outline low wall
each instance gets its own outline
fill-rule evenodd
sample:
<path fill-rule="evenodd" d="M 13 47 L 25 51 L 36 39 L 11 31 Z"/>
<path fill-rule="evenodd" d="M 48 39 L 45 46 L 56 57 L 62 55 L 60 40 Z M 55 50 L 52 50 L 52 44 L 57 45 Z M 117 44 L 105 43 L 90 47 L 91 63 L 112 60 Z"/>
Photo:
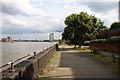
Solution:
<path fill-rule="evenodd" d="M 120 53 L 120 44 L 116 44 L 110 43 L 112 44 L 108 43 L 90 43 L 89 47 L 90 45 L 90 48 L 97 48 L 98 50 L 109 51 L 107 52 L 118 53 L 116 54 Z"/>
<path fill-rule="evenodd" d="M 56 49 L 56 45 L 55 45 L 51 47 L 50 48 L 45 50 L 45 51 L 38 53 L 34 58 L 34 56 L 29 58 L 24 61 L 23 61 L 20 63 L 14 66 L 15 71 L 12 71 L 11 73 L 10 69 L 8 69 L 4 71 L 0 74 L 2 74 L 2 80 L 7 80 L 5 79 L 10 80 L 24 80 L 22 79 L 27 80 L 32 80 L 38 78 L 36 76 L 37 72 L 39 74 L 41 74 L 41 70 L 45 67 L 48 62 L 48 61 L 52 55 L 55 51 Z"/>

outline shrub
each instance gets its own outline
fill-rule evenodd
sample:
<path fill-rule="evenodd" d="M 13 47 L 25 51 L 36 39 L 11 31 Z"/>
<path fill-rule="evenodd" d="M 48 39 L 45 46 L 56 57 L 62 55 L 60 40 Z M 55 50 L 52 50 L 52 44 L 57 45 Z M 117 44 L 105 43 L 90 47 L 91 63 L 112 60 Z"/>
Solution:
<path fill-rule="evenodd" d="M 120 37 L 116 38 L 112 38 L 108 39 L 99 39 L 91 40 L 90 43 L 120 43 Z"/>
<path fill-rule="evenodd" d="M 96 48 L 91 48 L 92 53 L 98 54 L 98 49 Z"/>

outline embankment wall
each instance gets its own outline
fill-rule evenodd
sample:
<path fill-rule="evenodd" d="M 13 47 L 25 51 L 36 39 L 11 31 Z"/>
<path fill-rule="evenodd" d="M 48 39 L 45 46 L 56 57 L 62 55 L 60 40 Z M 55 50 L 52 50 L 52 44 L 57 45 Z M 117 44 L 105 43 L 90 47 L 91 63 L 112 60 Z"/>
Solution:
<path fill-rule="evenodd" d="M 36 74 L 41 74 L 42 73 L 41 70 L 45 67 L 49 60 L 52 56 L 52 55 L 55 51 L 56 49 L 56 45 L 55 45 L 53 46 L 52 46 L 49 48 L 39 53 L 35 56 L 33 56 L 25 60 L 14 66 L 15 71 L 10 71 L 10 68 L 6 70 L 5 70 L 1 73 L 0 74 L 2 74 L 2 80 L 7 80 L 5 79 L 10 80 L 35 80 L 37 78 Z"/>

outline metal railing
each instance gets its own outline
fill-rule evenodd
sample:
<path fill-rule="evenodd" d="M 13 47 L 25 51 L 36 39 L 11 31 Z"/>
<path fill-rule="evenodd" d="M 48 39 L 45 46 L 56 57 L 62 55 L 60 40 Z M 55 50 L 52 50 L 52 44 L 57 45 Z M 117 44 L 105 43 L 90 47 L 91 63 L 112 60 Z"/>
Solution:
<path fill-rule="evenodd" d="M 10 68 L 10 71 L 14 71 L 14 64 L 17 63 L 22 60 L 31 57 L 32 54 L 34 54 L 32 53 L 32 54 L 31 53 L 27 55 L 24 56 L 16 60 L 11 60 L 11 61 L 1 66 L 0 66 L 1 69 L 3 69 L 2 71 L 5 70 L 5 69 Z M 10 65 L 10 67 L 7 67 L 8 66 Z M 5 68 L 6 66 L 7 68 Z M 4 70 L 3 68 L 5 68 Z"/>
<path fill-rule="evenodd" d="M 3 71 L 9 68 L 10 68 L 10 71 L 15 71 L 14 66 L 15 65 L 19 63 L 22 62 L 21 60 L 29 59 L 27 58 L 34 56 L 35 58 L 37 54 L 42 52 L 43 53 L 53 47 L 54 45 L 47 47 L 38 52 L 36 51 L 27 55 L 20 58 L 16 60 L 12 60 L 9 62 L 1 66 L 0 65 L 0 69 L 3 69 L 2 71 Z M 4 69 L 2 68 L 5 68 L 6 67 L 8 68 Z M 8 67 L 6 66 L 9 66 L 10 64 L 10 67 Z M 20 62 L 19 62 L 19 61 L 20 61 Z M 16 63 L 16 64 L 15 64 L 15 63 Z"/>

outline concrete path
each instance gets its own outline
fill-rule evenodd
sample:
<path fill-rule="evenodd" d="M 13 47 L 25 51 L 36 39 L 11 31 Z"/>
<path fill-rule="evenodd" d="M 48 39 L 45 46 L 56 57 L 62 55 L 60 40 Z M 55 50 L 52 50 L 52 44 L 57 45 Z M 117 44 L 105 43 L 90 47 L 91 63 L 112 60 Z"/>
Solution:
<path fill-rule="evenodd" d="M 61 79 L 61 78 L 66 80 L 67 78 L 68 80 L 78 78 L 78 80 L 79 80 L 80 77 L 81 79 L 84 78 L 117 78 L 117 74 L 113 73 L 112 71 L 102 64 L 94 59 L 88 57 L 83 54 L 81 54 L 78 52 L 72 49 L 73 47 L 74 46 L 61 45 L 63 46 L 59 46 L 61 47 L 60 51 L 57 51 L 57 53 L 54 58 L 53 58 L 51 63 L 47 69 L 44 75 L 42 76 L 44 77 L 43 80 L 54 80 Z"/>

